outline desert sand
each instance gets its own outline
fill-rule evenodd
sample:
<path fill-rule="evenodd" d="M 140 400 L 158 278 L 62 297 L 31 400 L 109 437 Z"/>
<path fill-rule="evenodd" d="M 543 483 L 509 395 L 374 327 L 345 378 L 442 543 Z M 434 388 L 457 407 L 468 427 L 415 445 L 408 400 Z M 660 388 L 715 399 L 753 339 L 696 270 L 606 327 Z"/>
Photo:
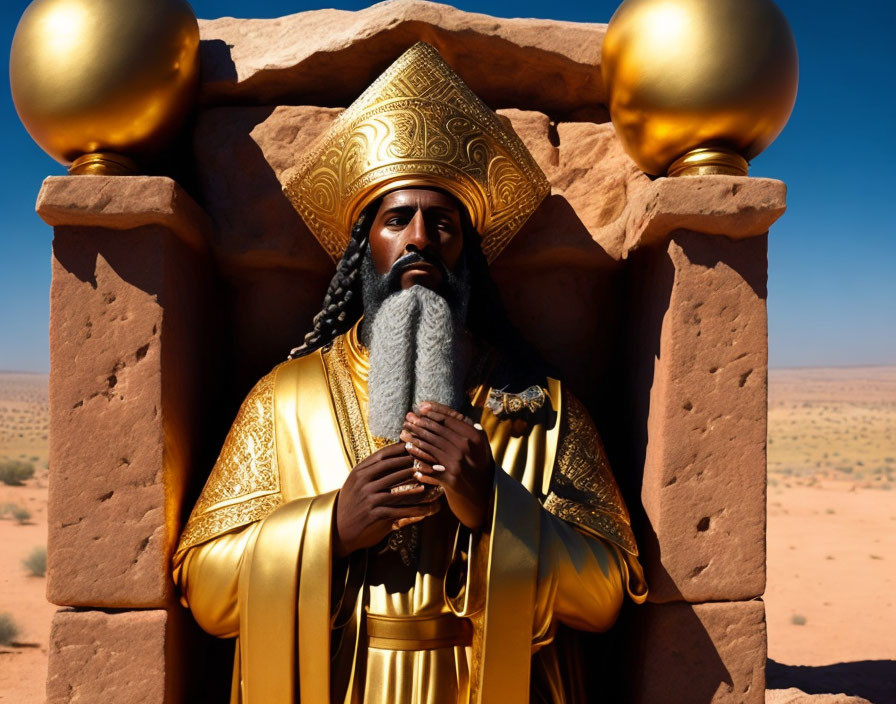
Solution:
<path fill-rule="evenodd" d="M 766 597 L 769 646 L 768 687 L 775 688 L 797 687 L 807 692 L 837 692 L 863 696 L 876 704 L 896 703 L 896 443 L 896 367 L 858 367 L 854 368 L 771 370 L 769 376 L 768 485 L 768 581 Z"/>
<path fill-rule="evenodd" d="M 768 702 L 776 704 L 896 704 L 896 469 L 896 367 L 772 370 L 769 375 L 768 589 L 765 596 L 769 637 Z M 47 376 L 0 373 L 0 456 L 33 461 L 38 472 L 20 488 L 0 484 L 0 506 L 11 504 L 26 507 L 31 515 L 24 525 L 7 515 L 0 520 L 0 614 L 9 612 L 20 629 L 15 646 L 0 646 L 0 702 L 33 703 L 43 702 L 50 620 L 56 608 L 44 602 L 44 578 L 31 576 L 21 562 L 35 546 L 46 544 Z"/>
<path fill-rule="evenodd" d="M 47 540 L 48 408 L 48 377 L 44 374 L 20 374 L 0 373 L 0 459 L 18 459 L 31 462 L 35 468 L 35 476 L 20 486 L 0 485 L 0 533 L 0 614 L 8 614 L 18 628 L 13 647 L 0 645 L 0 702 L 20 704 L 44 702 L 50 622 L 56 608 L 45 601 L 45 579 L 30 574 L 22 562 L 35 548 L 46 545 Z M 11 505 L 26 510 L 31 516 L 18 520 L 11 516 Z"/>

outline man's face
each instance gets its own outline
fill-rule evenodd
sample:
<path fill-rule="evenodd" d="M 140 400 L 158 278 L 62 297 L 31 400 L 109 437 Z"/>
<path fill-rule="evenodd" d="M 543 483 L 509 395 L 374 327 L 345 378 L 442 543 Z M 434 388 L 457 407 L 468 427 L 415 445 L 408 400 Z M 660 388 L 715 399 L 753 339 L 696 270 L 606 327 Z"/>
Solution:
<path fill-rule="evenodd" d="M 369 236 L 370 252 L 375 271 L 381 276 L 390 273 L 397 262 L 395 288 L 407 289 L 415 285 L 421 285 L 439 292 L 448 272 L 453 272 L 459 261 L 463 247 L 463 234 L 460 215 L 455 201 L 448 195 L 439 191 L 420 188 L 410 188 L 393 191 L 384 196 L 370 229 Z"/>

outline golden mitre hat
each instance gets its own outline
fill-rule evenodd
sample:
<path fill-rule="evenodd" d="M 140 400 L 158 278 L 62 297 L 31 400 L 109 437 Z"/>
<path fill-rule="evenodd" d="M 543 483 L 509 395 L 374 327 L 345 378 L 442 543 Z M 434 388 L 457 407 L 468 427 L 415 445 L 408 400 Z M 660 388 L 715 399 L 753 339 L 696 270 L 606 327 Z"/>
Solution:
<path fill-rule="evenodd" d="M 473 225 L 482 237 L 482 250 L 491 262 L 529 218 L 550 189 L 549 182 L 517 135 L 482 102 L 429 44 L 418 42 L 397 59 L 358 99 L 337 118 L 306 155 L 298 171 L 283 190 L 325 250 L 338 262 L 350 239 L 351 228 L 366 205 L 390 191 L 410 187 L 436 187 L 451 193 L 466 207 Z"/>

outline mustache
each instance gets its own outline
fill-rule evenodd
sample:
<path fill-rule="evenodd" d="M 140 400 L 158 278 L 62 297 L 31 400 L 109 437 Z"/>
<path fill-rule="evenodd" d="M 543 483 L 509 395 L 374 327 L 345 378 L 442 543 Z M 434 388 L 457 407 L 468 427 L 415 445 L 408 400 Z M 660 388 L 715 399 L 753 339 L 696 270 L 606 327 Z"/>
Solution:
<path fill-rule="evenodd" d="M 448 280 L 449 273 L 445 264 L 439 257 L 425 250 L 416 250 L 404 255 L 394 262 L 387 276 L 387 285 L 391 288 L 396 285 L 404 269 L 414 264 L 421 263 L 427 263 L 438 269 L 444 280 Z"/>

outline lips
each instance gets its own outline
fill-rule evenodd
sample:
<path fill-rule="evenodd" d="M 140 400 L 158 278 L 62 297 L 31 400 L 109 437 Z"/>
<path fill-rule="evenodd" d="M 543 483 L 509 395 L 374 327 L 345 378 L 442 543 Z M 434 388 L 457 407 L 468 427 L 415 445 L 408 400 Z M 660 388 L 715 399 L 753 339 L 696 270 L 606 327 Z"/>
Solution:
<path fill-rule="evenodd" d="M 417 271 L 441 276 L 441 272 L 438 268 L 427 262 L 414 262 L 402 268 L 402 273 Z"/>

